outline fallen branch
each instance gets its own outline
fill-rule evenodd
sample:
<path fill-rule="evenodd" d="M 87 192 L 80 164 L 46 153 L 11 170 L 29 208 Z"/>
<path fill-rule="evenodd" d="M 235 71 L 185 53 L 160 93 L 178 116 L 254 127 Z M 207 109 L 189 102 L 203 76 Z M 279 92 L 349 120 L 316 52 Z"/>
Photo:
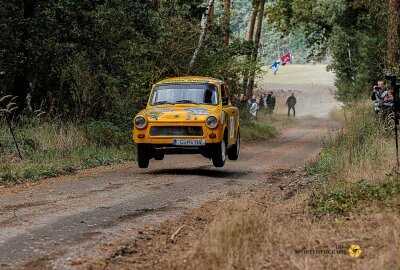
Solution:
<path fill-rule="evenodd" d="M 175 243 L 175 239 L 176 237 L 180 232 L 186 225 L 182 225 L 182 226 L 177 229 L 179 230 L 177 230 L 171 235 L 170 240 L 174 243 Z"/>

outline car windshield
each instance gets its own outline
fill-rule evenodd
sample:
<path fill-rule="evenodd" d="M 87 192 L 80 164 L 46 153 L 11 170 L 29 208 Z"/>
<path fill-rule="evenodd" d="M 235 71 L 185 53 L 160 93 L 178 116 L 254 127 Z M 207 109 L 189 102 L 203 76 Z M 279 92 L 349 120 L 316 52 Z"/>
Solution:
<path fill-rule="evenodd" d="M 153 93 L 151 99 L 151 105 L 172 104 L 201 104 L 218 105 L 218 95 L 217 86 L 210 84 L 166 84 L 162 85 L 158 85 L 154 88 Z"/>

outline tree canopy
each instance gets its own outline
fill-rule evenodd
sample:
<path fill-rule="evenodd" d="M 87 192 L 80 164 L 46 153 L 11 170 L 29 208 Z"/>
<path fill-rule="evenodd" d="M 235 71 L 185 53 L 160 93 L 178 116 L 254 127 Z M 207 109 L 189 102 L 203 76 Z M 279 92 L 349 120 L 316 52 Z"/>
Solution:
<path fill-rule="evenodd" d="M 0 40 L 0 67 L 7 70 L 7 74 L 0 84 L 0 96 L 8 93 L 19 97 L 17 101 L 20 111 L 28 108 L 44 110 L 54 115 L 78 120 L 87 117 L 102 118 L 125 112 L 133 113 L 154 82 L 162 78 L 182 75 L 193 74 L 217 77 L 226 80 L 233 92 L 238 92 L 247 87 L 248 74 L 251 87 L 255 70 L 260 68 L 259 61 L 268 66 L 288 49 L 294 53 L 296 63 L 330 60 L 329 69 L 334 70 L 337 76 L 338 97 L 342 100 L 352 100 L 368 91 L 373 82 L 381 78 L 385 68 L 389 68 L 387 59 L 388 49 L 388 27 L 397 33 L 392 35 L 392 69 L 398 69 L 398 20 L 390 20 L 389 4 L 398 0 L 331 0 L 273 0 L 265 1 L 265 9 L 262 14 L 253 12 L 253 6 L 260 0 L 216 0 L 208 17 L 207 33 L 193 67 L 189 69 L 189 63 L 197 46 L 201 29 L 200 22 L 209 2 L 201 0 L 101 0 L 89 1 L 55 0 L 51 1 L 31 0 L 4 0 L 0 8 Z M 258 33 L 248 40 L 249 26 L 252 18 L 263 20 L 259 42 L 254 40 Z"/>
<path fill-rule="evenodd" d="M 196 47 L 200 30 L 200 21 L 206 6 L 203 0 L 166 0 L 162 1 L 132 0 L 109 0 L 83 1 L 57 0 L 51 1 L 29 0 L 4 0 L 0 8 L 0 23 L 2 27 L 0 34 L 0 66 L 8 71 L 0 86 L 0 94 L 10 94 L 19 96 L 19 108 L 26 108 L 26 97 L 30 95 L 33 109 L 44 109 L 69 118 L 79 119 L 87 117 L 100 118 L 127 111 L 131 112 L 140 102 L 142 97 L 148 93 L 152 83 L 162 78 L 183 75 L 187 75 L 189 62 Z M 239 80 L 240 58 L 242 44 L 239 39 L 232 40 L 229 47 L 225 48 L 223 36 L 224 30 L 219 20 L 214 20 L 209 22 L 206 40 L 191 73 L 196 74 L 214 76 L 228 81 L 233 89 Z"/>
<path fill-rule="evenodd" d="M 301 28 L 305 36 L 311 57 L 320 60 L 328 56 L 332 59 L 328 67 L 336 73 L 336 84 L 338 88 L 338 97 L 344 101 L 350 101 L 370 91 L 372 84 L 383 77 L 384 68 L 389 68 L 386 61 L 387 51 L 388 22 L 389 12 L 388 1 L 378 0 L 334 0 L 330 1 L 294 0 L 274 0 L 268 8 L 269 21 L 285 33 L 289 33 Z M 398 61 L 395 66 L 399 66 Z"/>

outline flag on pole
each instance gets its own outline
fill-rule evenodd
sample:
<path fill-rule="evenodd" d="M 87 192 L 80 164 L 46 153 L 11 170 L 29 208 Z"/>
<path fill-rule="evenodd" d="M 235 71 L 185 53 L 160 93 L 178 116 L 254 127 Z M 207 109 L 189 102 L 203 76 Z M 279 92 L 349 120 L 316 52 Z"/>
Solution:
<path fill-rule="evenodd" d="M 272 65 L 270 68 L 273 70 L 274 74 L 275 75 L 276 75 L 280 65 L 280 60 L 276 60 Z"/>
<path fill-rule="evenodd" d="M 274 62 L 271 66 L 270 69 L 272 69 L 274 73 L 274 75 L 276 75 L 280 65 L 284 66 L 285 65 L 288 63 L 292 63 L 293 56 L 292 56 L 291 52 L 288 52 L 279 59 Z"/>
<path fill-rule="evenodd" d="M 283 65 L 283 66 L 290 62 L 291 64 L 292 62 L 292 56 L 290 52 L 287 53 L 280 58 L 281 65 Z"/>

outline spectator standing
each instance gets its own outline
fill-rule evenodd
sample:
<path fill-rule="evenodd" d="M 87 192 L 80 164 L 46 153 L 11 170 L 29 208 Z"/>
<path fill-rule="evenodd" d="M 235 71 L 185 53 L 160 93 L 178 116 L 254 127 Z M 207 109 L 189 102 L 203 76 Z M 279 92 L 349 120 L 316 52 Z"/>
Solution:
<path fill-rule="evenodd" d="M 256 98 L 256 95 L 253 95 L 251 99 L 249 100 L 248 101 L 250 108 L 254 102 L 255 104 L 257 100 Z"/>
<path fill-rule="evenodd" d="M 257 101 L 255 94 L 251 100 L 250 106 L 250 110 L 249 111 L 252 116 L 257 119 L 257 114 L 259 109 L 259 105 Z"/>
<path fill-rule="evenodd" d="M 272 114 L 275 108 L 276 103 L 276 99 L 274 95 L 273 96 L 273 92 L 271 92 L 270 103 L 270 114 Z"/>
<path fill-rule="evenodd" d="M 271 107 L 271 92 L 267 94 L 266 99 L 266 105 L 267 113 L 269 113 L 270 115 L 271 111 L 270 113 Z"/>
<path fill-rule="evenodd" d="M 245 107 L 247 103 L 247 99 L 245 95 L 243 94 L 241 94 L 239 98 L 239 104 L 243 107 Z"/>
<path fill-rule="evenodd" d="M 290 115 L 291 108 L 293 111 L 293 116 L 295 116 L 295 106 L 297 102 L 297 100 L 294 95 L 294 94 L 293 92 L 289 98 L 288 98 L 286 102 L 286 106 L 288 106 L 288 118 Z"/>
<path fill-rule="evenodd" d="M 264 93 L 262 96 L 262 101 L 265 109 L 267 109 L 267 95 Z"/>
<path fill-rule="evenodd" d="M 259 96 L 259 100 L 258 98 L 257 101 L 259 103 L 259 107 L 261 111 L 264 107 L 265 109 L 264 98 L 264 94 L 262 94 Z"/>
<path fill-rule="evenodd" d="M 375 101 L 374 104 L 374 109 L 376 114 L 378 114 L 380 112 L 382 105 L 383 102 L 388 93 L 387 94 L 387 90 L 384 84 L 384 81 L 380 80 L 377 85 L 378 86 L 374 86 L 374 88 L 373 92 L 371 96 L 371 100 Z"/>

